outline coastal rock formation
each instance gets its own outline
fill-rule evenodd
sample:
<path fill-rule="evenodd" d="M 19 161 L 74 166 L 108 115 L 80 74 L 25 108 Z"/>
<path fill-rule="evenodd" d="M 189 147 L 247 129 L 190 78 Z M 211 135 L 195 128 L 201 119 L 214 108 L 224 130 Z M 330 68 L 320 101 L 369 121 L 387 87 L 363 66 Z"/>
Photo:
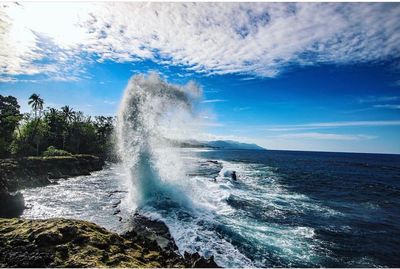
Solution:
<path fill-rule="evenodd" d="M 178 253 L 178 248 L 166 225 L 162 221 L 153 220 L 136 213 L 131 222 L 131 230 L 122 235 L 123 237 L 138 243 L 152 251 L 158 251 L 164 253 L 164 257 L 168 257 L 170 262 L 166 264 L 161 262 L 163 267 L 167 267 L 172 262 L 174 264 L 181 264 L 185 267 L 206 268 L 216 268 L 220 267 L 215 262 L 213 256 L 206 258 L 196 253 L 193 254 L 185 252 L 183 257 L 175 254 Z"/>
<path fill-rule="evenodd" d="M 82 175 L 89 175 L 91 171 L 101 170 L 104 164 L 103 160 L 95 156 L 89 155 L 75 155 L 71 156 L 41 157 L 32 157 L 17 159 L 0 159 L 0 217 L 17 217 L 23 212 L 24 206 L 24 201 L 21 193 L 13 193 L 24 188 L 38 187 L 53 184 L 55 179 L 64 178 Z"/>
<path fill-rule="evenodd" d="M 23 195 L 19 192 L 13 194 L 6 192 L 0 192 L 0 217 L 16 217 L 20 216 L 25 208 L 24 200 Z"/>
<path fill-rule="evenodd" d="M 82 175 L 89 175 L 91 171 L 101 170 L 104 164 L 103 160 L 95 156 L 89 155 L 73 155 L 71 156 L 37 157 L 30 157 L 18 159 L 6 159 L 0 160 L 0 186 L 6 187 L 9 192 L 16 191 L 23 188 L 45 186 L 52 183 L 51 179 L 56 179 Z"/>
<path fill-rule="evenodd" d="M 206 259 L 197 254 L 185 254 L 183 258 L 176 250 L 176 246 L 172 239 L 168 239 L 168 243 L 159 245 L 159 238 L 149 238 L 147 233 L 142 230 L 133 230 L 121 236 L 89 222 L 76 220 L 62 219 L 34 220 L 12 219 L 0 219 L 0 263 L 0 267 L 194 267 L 218 267 L 212 259 Z M 150 220 L 143 219 L 143 225 L 148 225 L 149 230 L 153 230 Z M 158 229 L 162 229 L 169 234 L 167 227 L 161 228 L 163 224 L 157 223 Z"/>

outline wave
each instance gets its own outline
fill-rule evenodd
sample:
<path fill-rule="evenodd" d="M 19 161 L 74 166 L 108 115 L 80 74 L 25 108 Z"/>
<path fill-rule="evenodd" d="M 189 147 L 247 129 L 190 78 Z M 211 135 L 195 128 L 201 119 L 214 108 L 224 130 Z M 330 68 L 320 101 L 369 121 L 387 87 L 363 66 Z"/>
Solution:
<path fill-rule="evenodd" d="M 178 150 L 174 149 L 170 141 L 181 139 L 185 136 L 185 126 L 195 118 L 195 107 L 201 95 L 201 90 L 195 83 L 191 82 L 182 86 L 170 84 L 163 80 L 155 73 L 150 73 L 146 75 L 136 75 L 130 79 L 124 93 L 118 112 L 116 131 L 117 139 L 117 150 L 128 176 L 129 194 L 125 202 L 133 209 L 150 201 L 160 200 L 161 196 L 187 206 L 191 202 L 179 188 L 179 183 L 185 180 L 185 170 Z"/>

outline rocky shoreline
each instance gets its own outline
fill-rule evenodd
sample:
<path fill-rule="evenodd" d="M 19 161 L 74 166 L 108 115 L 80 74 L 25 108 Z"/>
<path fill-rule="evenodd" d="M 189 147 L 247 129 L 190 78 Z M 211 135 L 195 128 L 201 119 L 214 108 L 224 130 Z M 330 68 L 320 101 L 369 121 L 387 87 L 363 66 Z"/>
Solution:
<path fill-rule="evenodd" d="M 183 267 L 214 268 L 218 267 L 211 256 L 208 260 L 197 253 L 180 255 L 176 245 L 164 223 L 151 220 L 136 214 L 133 220 L 133 229 L 121 235 L 109 231 L 93 223 L 79 220 L 65 219 L 32 220 L 18 219 L 0 219 L 0 267 L 154 267 Z"/>
<path fill-rule="evenodd" d="M 23 197 L 18 191 L 25 188 L 40 187 L 52 184 L 56 184 L 56 179 L 65 178 L 82 175 L 88 175 L 93 171 L 101 170 L 105 161 L 98 157 L 90 155 L 73 155 L 71 156 L 43 157 L 31 157 L 16 159 L 0 159 L 0 205 L 0 217 L 17 217 L 21 215 L 25 207 Z"/>
<path fill-rule="evenodd" d="M 135 214 L 130 221 L 130 229 L 122 234 L 113 233 L 93 223 L 86 221 L 60 218 L 40 220 L 34 220 L 14 218 L 20 216 L 25 208 L 23 196 L 18 190 L 52 184 L 57 184 L 57 179 L 90 174 L 91 171 L 101 170 L 105 162 L 98 157 L 87 155 L 77 155 L 64 157 L 34 157 L 19 159 L 0 159 L 0 267 L 163 267 L 181 267 L 214 268 L 220 267 L 215 263 L 213 257 L 205 258 L 196 253 L 191 254 L 186 252 L 182 256 L 179 252 L 178 248 L 167 227 L 163 222 L 152 220 L 140 215 Z"/>

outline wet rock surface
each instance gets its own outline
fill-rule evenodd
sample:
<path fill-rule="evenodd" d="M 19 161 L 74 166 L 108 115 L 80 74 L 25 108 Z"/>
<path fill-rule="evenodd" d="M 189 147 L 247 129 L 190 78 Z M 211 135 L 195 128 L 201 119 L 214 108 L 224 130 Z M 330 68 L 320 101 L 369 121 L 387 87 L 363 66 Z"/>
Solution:
<path fill-rule="evenodd" d="M 215 262 L 213 257 L 207 258 L 201 256 L 197 253 L 193 253 L 193 254 L 185 252 L 183 256 L 179 254 L 177 246 L 167 227 L 163 222 L 156 220 L 152 220 L 139 214 L 135 214 L 132 220 L 132 229 L 122 235 L 123 237 L 137 242 L 150 251 L 156 251 L 162 253 L 168 263 L 161 262 L 163 267 L 168 267 L 168 264 L 178 264 L 184 267 L 218 268 L 220 267 Z"/>
<path fill-rule="evenodd" d="M 65 219 L 32 220 L 14 219 L 0 219 L 0 267 L 218 267 L 213 258 L 205 259 L 196 253 L 180 255 L 167 227 L 162 222 L 150 220 L 139 215 L 134 218 L 133 229 L 122 235 L 110 232 L 95 224 L 85 221 Z"/>
<path fill-rule="evenodd" d="M 88 175 L 93 171 L 101 170 L 104 164 L 104 161 L 98 157 L 90 155 L 72 155 L 74 156 L 44 157 L 30 157 L 18 159 L 4 159 L 0 160 L 0 188 L 4 189 L 6 188 L 8 192 L 13 192 L 25 188 L 45 186 L 54 183 L 55 179 L 65 178 L 82 175 Z"/>
<path fill-rule="evenodd" d="M 75 155 L 71 156 L 49 157 L 32 157 L 17 159 L 0 159 L 0 217 L 17 217 L 21 215 L 25 207 L 23 197 L 21 193 L 15 192 L 25 188 L 40 187 L 52 184 L 56 184 L 56 179 L 65 178 L 82 175 L 88 175 L 93 171 L 101 170 L 104 164 L 103 160 L 95 156 L 89 155 Z"/>
<path fill-rule="evenodd" d="M 16 217 L 20 216 L 25 208 L 24 199 L 22 194 L 18 192 L 14 194 L 12 193 L 4 192 L 0 192 L 0 217 Z"/>

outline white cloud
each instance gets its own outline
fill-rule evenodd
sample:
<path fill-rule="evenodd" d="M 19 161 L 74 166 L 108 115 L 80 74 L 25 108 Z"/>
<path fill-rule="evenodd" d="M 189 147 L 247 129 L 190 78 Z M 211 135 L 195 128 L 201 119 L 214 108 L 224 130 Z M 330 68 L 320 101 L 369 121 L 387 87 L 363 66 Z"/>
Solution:
<path fill-rule="evenodd" d="M 236 107 L 235 106 L 234 111 L 243 111 L 251 109 L 251 107 L 249 106 L 245 106 L 247 107 Z"/>
<path fill-rule="evenodd" d="M 381 121 L 353 121 L 331 122 L 311 123 L 305 124 L 285 125 L 268 127 L 264 129 L 270 131 L 285 131 L 304 130 L 315 129 L 328 128 L 351 127 L 365 127 L 388 126 L 400 126 L 400 120 L 385 120 Z"/>
<path fill-rule="evenodd" d="M 103 103 L 109 105 L 113 105 L 117 104 L 117 101 L 113 100 L 104 100 Z"/>
<path fill-rule="evenodd" d="M 374 108 L 381 108 L 396 109 L 400 109 L 400 105 L 392 104 L 383 104 L 379 105 L 374 105 Z"/>
<path fill-rule="evenodd" d="M 8 77 L 0 77 L 0 82 L 11 83 L 19 81 L 15 78 L 9 77 Z"/>
<path fill-rule="evenodd" d="M 361 103 L 371 103 L 388 102 L 400 100 L 400 97 L 398 96 L 366 96 L 368 97 L 360 98 L 359 97 L 358 102 Z"/>
<path fill-rule="evenodd" d="M 400 48 L 400 34 L 398 20 L 400 16 L 400 5 L 396 3 L 180 3 L 48 3 L 4 3 L 0 8 L 0 74 L 13 76 L 23 74 L 42 74 L 72 77 L 81 77 L 84 73 L 84 67 L 91 55 L 96 55 L 99 61 L 111 60 L 118 62 L 125 62 L 149 59 L 160 63 L 184 66 L 193 71 L 208 74 L 242 73 L 253 76 L 274 77 L 289 65 L 310 65 L 320 63 L 333 63 L 344 64 L 357 62 L 378 61 L 399 56 Z"/>
<path fill-rule="evenodd" d="M 363 140 L 377 138 L 374 136 L 372 136 L 360 134 L 344 134 L 324 133 L 314 132 L 311 132 L 307 133 L 302 133 L 284 134 L 277 136 L 277 138 L 292 139 L 306 139 L 331 140 Z"/>
<path fill-rule="evenodd" d="M 226 102 L 226 100 L 220 99 L 211 99 L 207 100 L 203 100 L 202 103 L 215 103 L 222 102 Z"/>

